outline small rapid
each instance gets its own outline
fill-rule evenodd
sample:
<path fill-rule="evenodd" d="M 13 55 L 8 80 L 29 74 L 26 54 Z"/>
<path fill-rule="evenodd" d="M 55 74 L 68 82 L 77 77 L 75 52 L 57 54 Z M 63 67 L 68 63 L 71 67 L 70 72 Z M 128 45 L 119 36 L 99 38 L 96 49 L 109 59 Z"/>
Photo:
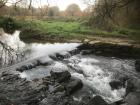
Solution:
<path fill-rule="evenodd" d="M 36 68 L 34 68 L 28 71 L 25 71 L 21 73 L 20 74 L 22 78 L 27 78 L 28 80 L 32 80 L 37 78 L 41 78 L 50 75 L 50 71 L 69 71 L 73 77 L 75 77 L 81 79 L 85 86 L 86 87 L 84 91 L 90 91 L 90 95 L 94 96 L 96 95 L 100 95 L 108 102 L 114 102 L 120 100 L 124 97 L 125 93 L 125 87 L 121 87 L 118 89 L 112 89 L 109 83 L 115 80 L 119 80 L 119 78 L 121 78 L 129 76 L 136 76 L 134 64 L 134 60 L 132 59 L 122 59 L 111 57 L 107 57 L 91 55 L 83 55 L 79 53 L 79 54 L 73 56 L 67 57 L 62 60 L 55 60 L 51 58 L 50 59 L 50 55 L 54 55 L 57 53 L 64 54 L 68 54 L 70 50 L 72 50 L 77 49 L 75 48 L 81 44 L 73 43 L 56 43 L 54 44 L 32 44 L 30 45 L 31 53 L 30 51 L 30 56 L 35 57 L 39 57 L 41 61 L 42 60 L 46 60 L 47 62 L 51 62 L 51 64 L 47 66 L 40 66 Z M 78 94 L 80 95 L 76 95 L 76 98 L 80 100 L 81 99 L 81 95 L 82 93 Z M 43 57 L 40 56 L 42 55 Z M 88 88 L 89 90 L 86 89 Z"/>

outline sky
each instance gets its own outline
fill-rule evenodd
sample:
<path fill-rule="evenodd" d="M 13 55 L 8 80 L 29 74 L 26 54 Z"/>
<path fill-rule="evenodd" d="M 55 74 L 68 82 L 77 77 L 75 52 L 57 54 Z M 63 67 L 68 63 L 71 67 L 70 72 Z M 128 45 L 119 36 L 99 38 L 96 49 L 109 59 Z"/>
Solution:
<path fill-rule="evenodd" d="M 86 8 L 87 5 L 86 4 L 84 4 L 84 2 L 82 0 L 48 0 L 50 6 L 58 6 L 60 10 L 62 11 L 66 9 L 68 5 L 73 4 L 73 3 L 78 4 L 81 9 L 81 10 L 84 10 Z M 43 6 L 43 5 L 47 5 L 47 0 L 41 0 L 41 2 L 36 1 L 36 3 L 34 3 L 34 5 L 36 7 L 42 5 Z M 40 1 L 40 0 L 39 0 Z"/>

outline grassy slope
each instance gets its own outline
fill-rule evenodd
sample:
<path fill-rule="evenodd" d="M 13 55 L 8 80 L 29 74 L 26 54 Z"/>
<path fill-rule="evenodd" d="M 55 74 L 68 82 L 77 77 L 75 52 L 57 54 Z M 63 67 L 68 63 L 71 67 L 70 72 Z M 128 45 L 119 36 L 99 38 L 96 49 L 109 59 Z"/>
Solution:
<path fill-rule="evenodd" d="M 56 21 L 46 21 L 37 20 L 33 21 L 29 21 L 21 22 L 20 23 L 23 29 L 31 29 L 29 28 L 40 31 L 41 32 L 45 34 L 43 35 L 56 35 L 61 36 L 67 38 L 83 38 L 88 36 L 86 35 L 94 36 L 111 37 L 127 37 L 133 39 L 140 40 L 140 31 L 138 30 L 129 29 L 123 28 L 117 28 L 115 29 L 111 32 L 109 32 L 97 29 L 91 29 L 90 27 L 83 25 L 82 25 L 78 22 L 74 21 L 76 22 L 72 22 Z"/>

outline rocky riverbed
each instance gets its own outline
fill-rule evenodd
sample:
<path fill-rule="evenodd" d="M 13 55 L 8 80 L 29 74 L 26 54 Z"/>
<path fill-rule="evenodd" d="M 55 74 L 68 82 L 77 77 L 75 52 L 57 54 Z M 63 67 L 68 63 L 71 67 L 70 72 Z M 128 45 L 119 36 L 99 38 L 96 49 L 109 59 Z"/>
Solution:
<path fill-rule="evenodd" d="M 72 45 L 74 47 L 65 46 L 60 46 L 58 45 L 53 48 L 54 45 L 49 45 L 51 49 L 47 47 L 41 47 L 41 50 L 38 44 L 33 45 L 27 55 L 31 57 L 36 57 L 36 59 L 32 59 L 25 63 L 24 62 L 5 68 L 0 69 L 0 105 L 139 105 L 140 103 L 139 96 L 140 98 L 140 78 L 139 69 L 140 65 L 139 58 L 139 49 L 134 49 L 134 47 L 128 45 L 124 45 L 105 44 L 98 42 L 86 42 L 88 43 Z M 44 54 L 50 51 L 51 52 L 47 54 L 47 58 Z M 59 51 L 54 51 L 59 46 Z M 134 50 L 129 51 L 132 53 L 128 53 L 128 51 L 133 48 Z M 134 53 L 131 51 L 136 51 Z M 54 53 L 51 50 L 52 48 Z M 39 53 L 43 51 L 43 53 Z"/>

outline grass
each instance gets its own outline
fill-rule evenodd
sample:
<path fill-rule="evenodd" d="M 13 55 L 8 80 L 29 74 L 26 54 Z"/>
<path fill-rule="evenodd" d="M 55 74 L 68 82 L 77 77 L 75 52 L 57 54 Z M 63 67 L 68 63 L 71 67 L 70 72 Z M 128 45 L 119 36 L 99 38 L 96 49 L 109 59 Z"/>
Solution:
<path fill-rule="evenodd" d="M 140 30 L 136 30 L 132 29 L 124 28 L 117 27 L 115 28 L 110 32 L 103 30 L 98 29 L 89 27 L 89 26 L 84 25 L 77 21 L 68 21 L 50 20 L 49 21 L 43 20 L 26 20 L 22 21 L 19 20 L 15 21 L 16 25 L 20 28 L 19 29 L 23 31 L 22 36 L 23 37 L 26 39 L 27 38 L 34 38 L 36 34 L 36 38 L 38 36 L 49 36 L 62 37 L 66 39 L 83 39 L 88 37 L 88 36 L 92 37 L 90 36 L 110 37 L 118 37 L 122 38 L 126 37 L 132 39 L 140 41 Z M 0 25 L 2 22 L 0 18 L 0 20 Z"/>

